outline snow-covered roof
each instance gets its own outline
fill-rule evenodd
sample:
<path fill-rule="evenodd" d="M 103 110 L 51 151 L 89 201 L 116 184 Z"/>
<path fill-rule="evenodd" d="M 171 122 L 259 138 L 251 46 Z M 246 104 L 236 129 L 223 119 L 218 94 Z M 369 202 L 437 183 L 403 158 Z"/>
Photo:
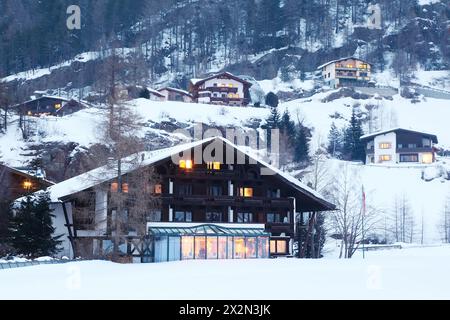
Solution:
<path fill-rule="evenodd" d="M 126 174 L 143 167 L 151 165 L 169 158 L 182 152 L 213 141 L 218 140 L 239 151 L 280 177 L 286 182 L 297 190 L 315 199 L 329 209 L 334 209 L 334 205 L 325 200 L 318 192 L 300 182 L 299 180 L 267 163 L 252 156 L 242 148 L 221 137 L 214 137 L 173 147 L 149 152 L 142 152 L 123 159 L 122 163 L 122 174 Z M 111 168 L 111 166 L 106 165 L 62 182 L 50 187 L 46 191 L 50 192 L 51 202 L 59 202 L 66 197 L 86 190 L 102 183 L 112 180 L 117 177 L 117 171 Z"/>
<path fill-rule="evenodd" d="M 318 70 L 323 68 L 331 64 L 350 59 L 352 59 L 356 60 L 361 61 L 370 65 L 372 64 L 362 59 L 354 57 L 355 56 L 351 56 L 349 57 L 341 58 L 339 59 L 330 61 L 322 65 L 321 65 L 317 68 Z"/>
<path fill-rule="evenodd" d="M 215 74 L 206 78 L 202 79 L 192 79 L 190 80 L 192 85 L 197 86 L 204 82 L 222 76 L 226 76 L 231 78 L 242 83 L 252 86 L 252 83 L 249 82 L 240 77 L 236 76 L 229 72 L 223 72 L 221 73 Z"/>
<path fill-rule="evenodd" d="M 164 97 L 165 96 L 158 91 L 154 89 L 150 88 L 147 87 L 146 89 L 152 94 L 160 97 Z"/>
<path fill-rule="evenodd" d="M 390 129 L 381 131 L 380 131 L 373 133 L 364 135 L 359 139 L 361 140 L 365 140 L 381 135 L 387 134 L 393 132 L 403 132 L 419 134 L 428 136 L 432 139 L 434 143 L 438 143 L 438 139 L 436 135 L 418 131 L 414 130 L 406 129 L 398 127 Z"/>
<path fill-rule="evenodd" d="M 36 101 L 36 100 L 47 99 L 61 100 L 63 102 L 69 102 L 73 100 L 73 101 L 77 102 L 86 107 L 90 105 L 85 101 L 83 100 L 77 100 L 64 98 L 59 96 L 47 95 L 43 95 L 38 97 L 32 96 L 30 97 L 33 98 L 29 100 L 15 105 L 11 108 L 13 108 L 26 104 Z"/>
<path fill-rule="evenodd" d="M 171 87 L 165 87 L 163 88 L 162 88 L 158 90 L 159 92 L 164 91 L 164 90 L 177 92 L 184 95 L 191 96 L 189 92 L 185 90 L 180 89 Z"/>

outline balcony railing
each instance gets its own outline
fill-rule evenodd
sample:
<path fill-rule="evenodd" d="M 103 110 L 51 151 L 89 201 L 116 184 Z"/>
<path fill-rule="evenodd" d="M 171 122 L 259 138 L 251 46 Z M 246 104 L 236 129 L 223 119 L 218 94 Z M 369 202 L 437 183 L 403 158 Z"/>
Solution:
<path fill-rule="evenodd" d="M 288 199 L 282 199 L 278 198 L 274 199 L 265 197 L 247 197 L 221 196 L 199 195 L 166 195 L 168 194 L 162 196 L 163 204 L 180 205 L 191 205 L 206 206 L 214 204 L 215 205 L 246 207 L 260 207 L 283 208 L 287 208 L 291 209 L 293 206 L 292 200 Z"/>

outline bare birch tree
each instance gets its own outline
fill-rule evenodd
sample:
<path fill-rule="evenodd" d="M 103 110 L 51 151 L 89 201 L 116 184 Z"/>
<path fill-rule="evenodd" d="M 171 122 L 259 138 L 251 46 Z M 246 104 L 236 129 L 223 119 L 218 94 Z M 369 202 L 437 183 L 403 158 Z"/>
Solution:
<path fill-rule="evenodd" d="M 341 239 L 341 247 L 340 258 L 348 259 L 353 257 L 354 253 L 358 250 L 363 240 L 363 235 L 368 234 L 374 231 L 380 214 L 374 207 L 366 204 L 366 210 L 363 210 L 363 206 L 362 193 L 363 187 L 361 183 L 358 179 L 358 175 L 355 169 L 349 164 L 345 164 L 340 167 L 339 172 L 334 178 L 330 188 L 330 195 L 331 199 L 338 209 L 331 215 L 331 224 L 334 229 L 336 234 L 340 235 Z"/>

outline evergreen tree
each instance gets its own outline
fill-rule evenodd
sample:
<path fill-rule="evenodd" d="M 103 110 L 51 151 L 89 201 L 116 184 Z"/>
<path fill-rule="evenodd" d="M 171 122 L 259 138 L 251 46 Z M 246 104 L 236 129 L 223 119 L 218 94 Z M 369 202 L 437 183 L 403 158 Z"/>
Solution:
<path fill-rule="evenodd" d="M 12 215 L 11 210 L 11 205 L 8 201 L 4 201 L 0 200 L 0 258 L 6 256 L 10 254 L 12 254 L 12 248 L 7 244 L 8 242 L 8 229 L 9 221 Z"/>
<path fill-rule="evenodd" d="M 271 112 L 267 120 L 266 121 L 266 125 L 262 128 L 267 131 L 266 137 L 267 135 L 267 145 L 270 150 L 272 146 L 272 130 L 280 129 L 281 122 L 280 115 L 278 111 L 277 107 L 271 107 Z"/>
<path fill-rule="evenodd" d="M 267 105 L 273 108 L 277 108 L 279 105 L 279 99 L 277 95 L 272 92 L 269 92 L 266 97 L 266 102 L 265 100 L 266 105 Z"/>
<path fill-rule="evenodd" d="M 34 197 L 28 196 L 21 203 L 15 215 L 11 220 L 9 231 L 9 241 L 12 247 L 16 250 L 17 254 L 28 256 L 33 258 L 43 256 L 52 256 L 59 252 L 58 246 L 63 242 L 59 240 L 63 235 L 54 236 L 55 228 L 52 223 L 54 216 L 50 207 L 50 197 L 48 193 L 44 193 Z"/>
<path fill-rule="evenodd" d="M 291 120 L 290 112 L 286 109 L 281 119 L 280 124 L 280 130 L 282 130 L 283 134 L 287 136 L 289 140 L 289 141 L 292 145 L 295 141 L 296 130 L 295 129 L 295 122 Z"/>
<path fill-rule="evenodd" d="M 336 126 L 334 122 L 333 121 L 328 137 L 328 145 L 327 152 L 334 157 L 342 152 L 342 133 Z"/>
<path fill-rule="evenodd" d="M 294 152 L 294 161 L 302 163 L 308 162 L 310 160 L 309 155 L 309 149 L 310 137 L 311 139 L 309 132 L 307 132 L 307 128 L 304 127 L 300 124 L 296 134 Z"/>
<path fill-rule="evenodd" d="M 346 128 L 344 136 L 344 152 L 345 156 L 348 160 L 357 161 L 357 160 L 364 161 L 365 157 L 365 152 L 364 143 L 360 139 L 363 134 L 362 125 L 361 120 L 357 116 L 355 108 L 352 113 L 352 116 L 350 120 L 349 126 Z"/>

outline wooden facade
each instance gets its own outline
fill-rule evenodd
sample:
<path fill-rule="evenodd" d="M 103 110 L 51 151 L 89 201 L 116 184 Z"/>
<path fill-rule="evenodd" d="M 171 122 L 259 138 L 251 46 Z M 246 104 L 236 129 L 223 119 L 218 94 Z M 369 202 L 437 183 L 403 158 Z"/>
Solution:
<path fill-rule="evenodd" d="M 166 87 L 158 90 L 159 93 L 163 95 L 165 101 L 169 101 L 182 102 L 189 103 L 193 102 L 193 98 L 190 93 L 181 89 L 174 88 L 170 87 Z"/>
<path fill-rule="evenodd" d="M 252 84 L 228 72 L 225 72 L 220 74 L 214 75 L 204 79 L 191 79 L 189 90 L 195 101 L 199 103 L 224 105 L 231 106 L 246 106 L 251 102 L 250 91 Z"/>
<path fill-rule="evenodd" d="M 138 169 L 142 170 L 140 176 L 147 176 L 144 172 L 148 170 L 156 173 L 157 183 L 150 188 L 144 188 L 148 197 L 156 199 L 157 207 L 148 207 L 147 223 L 146 230 L 162 223 L 168 228 L 179 229 L 205 225 L 223 228 L 240 228 L 244 234 L 248 227 L 259 229 L 262 238 L 266 234 L 270 235 L 271 246 L 276 246 L 279 241 L 279 248 L 285 248 L 284 252 L 273 252 L 273 256 L 292 254 L 292 243 L 294 236 L 295 214 L 301 216 L 313 212 L 333 210 L 334 206 L 307 188 L 279 173 L 271 175 L 262 175 L 264 165 L 245 156 L 245 163 L 238 165 L 238 153 L 230 143 L 223 143 L 223 155 L 233 152 L 234 156 L 233 162 L 226 156 L 227 161 L 217 159 L 212 162 L 201 162 L 196 164 L 191 158 L 185 158 L 176 164 L 170 156 Z M 113 192 L 117 192 L 117 178 L 94 185 L 77 193 L 65 195 L 59 199 L 64 202 L 62 213 L 66 218 L 65 224 L 68 228 L 67 232 L 75 248 L 75 256 L 92 256 L 104 249 L 106 243 L 111 240 L 111 225 L 117 209 L 110 200 Z M 142 244 L 148 234 L 130 233 L 127 239 Z M 121 181 L 127 181 L 126 190 L 133 188 L 133 179 L 127 175 L 137 173 L 134 171 L 123 176 Z M 129 254 L 144 251 L 129 243 Z M 202 153 L 213 142 L 209 141 L 199 145 Z M 78 217 L 77 212 L 89 212 L 88 216 Z M 98 224 L 99 214 L 103 216 L 105 223 Z M 190 150 L 193 155 L 194 149 Z M 149 186 L 153 183 L 148 181 Z"/>
<path fill-rule="evenodd" d="M 47 180 L 30 175 L 22 171 L 0 164 L 0 200 L 12 201 L 16 199 L 33 193 L 39 190 L 45 189 L 53 184 Z"/>
<path fill-rule="evenodd" d="M 43 96 L 33 100 L 27 101 L 14 107 L 20 115 L 25 116 L 32 116 L 37 117 L 45 115 L 61 117 L 67 115 L 74 113 L 86 108 L 84 104 L 79 102 L 75 100 L 70 100 L 58 97 Z"/>

